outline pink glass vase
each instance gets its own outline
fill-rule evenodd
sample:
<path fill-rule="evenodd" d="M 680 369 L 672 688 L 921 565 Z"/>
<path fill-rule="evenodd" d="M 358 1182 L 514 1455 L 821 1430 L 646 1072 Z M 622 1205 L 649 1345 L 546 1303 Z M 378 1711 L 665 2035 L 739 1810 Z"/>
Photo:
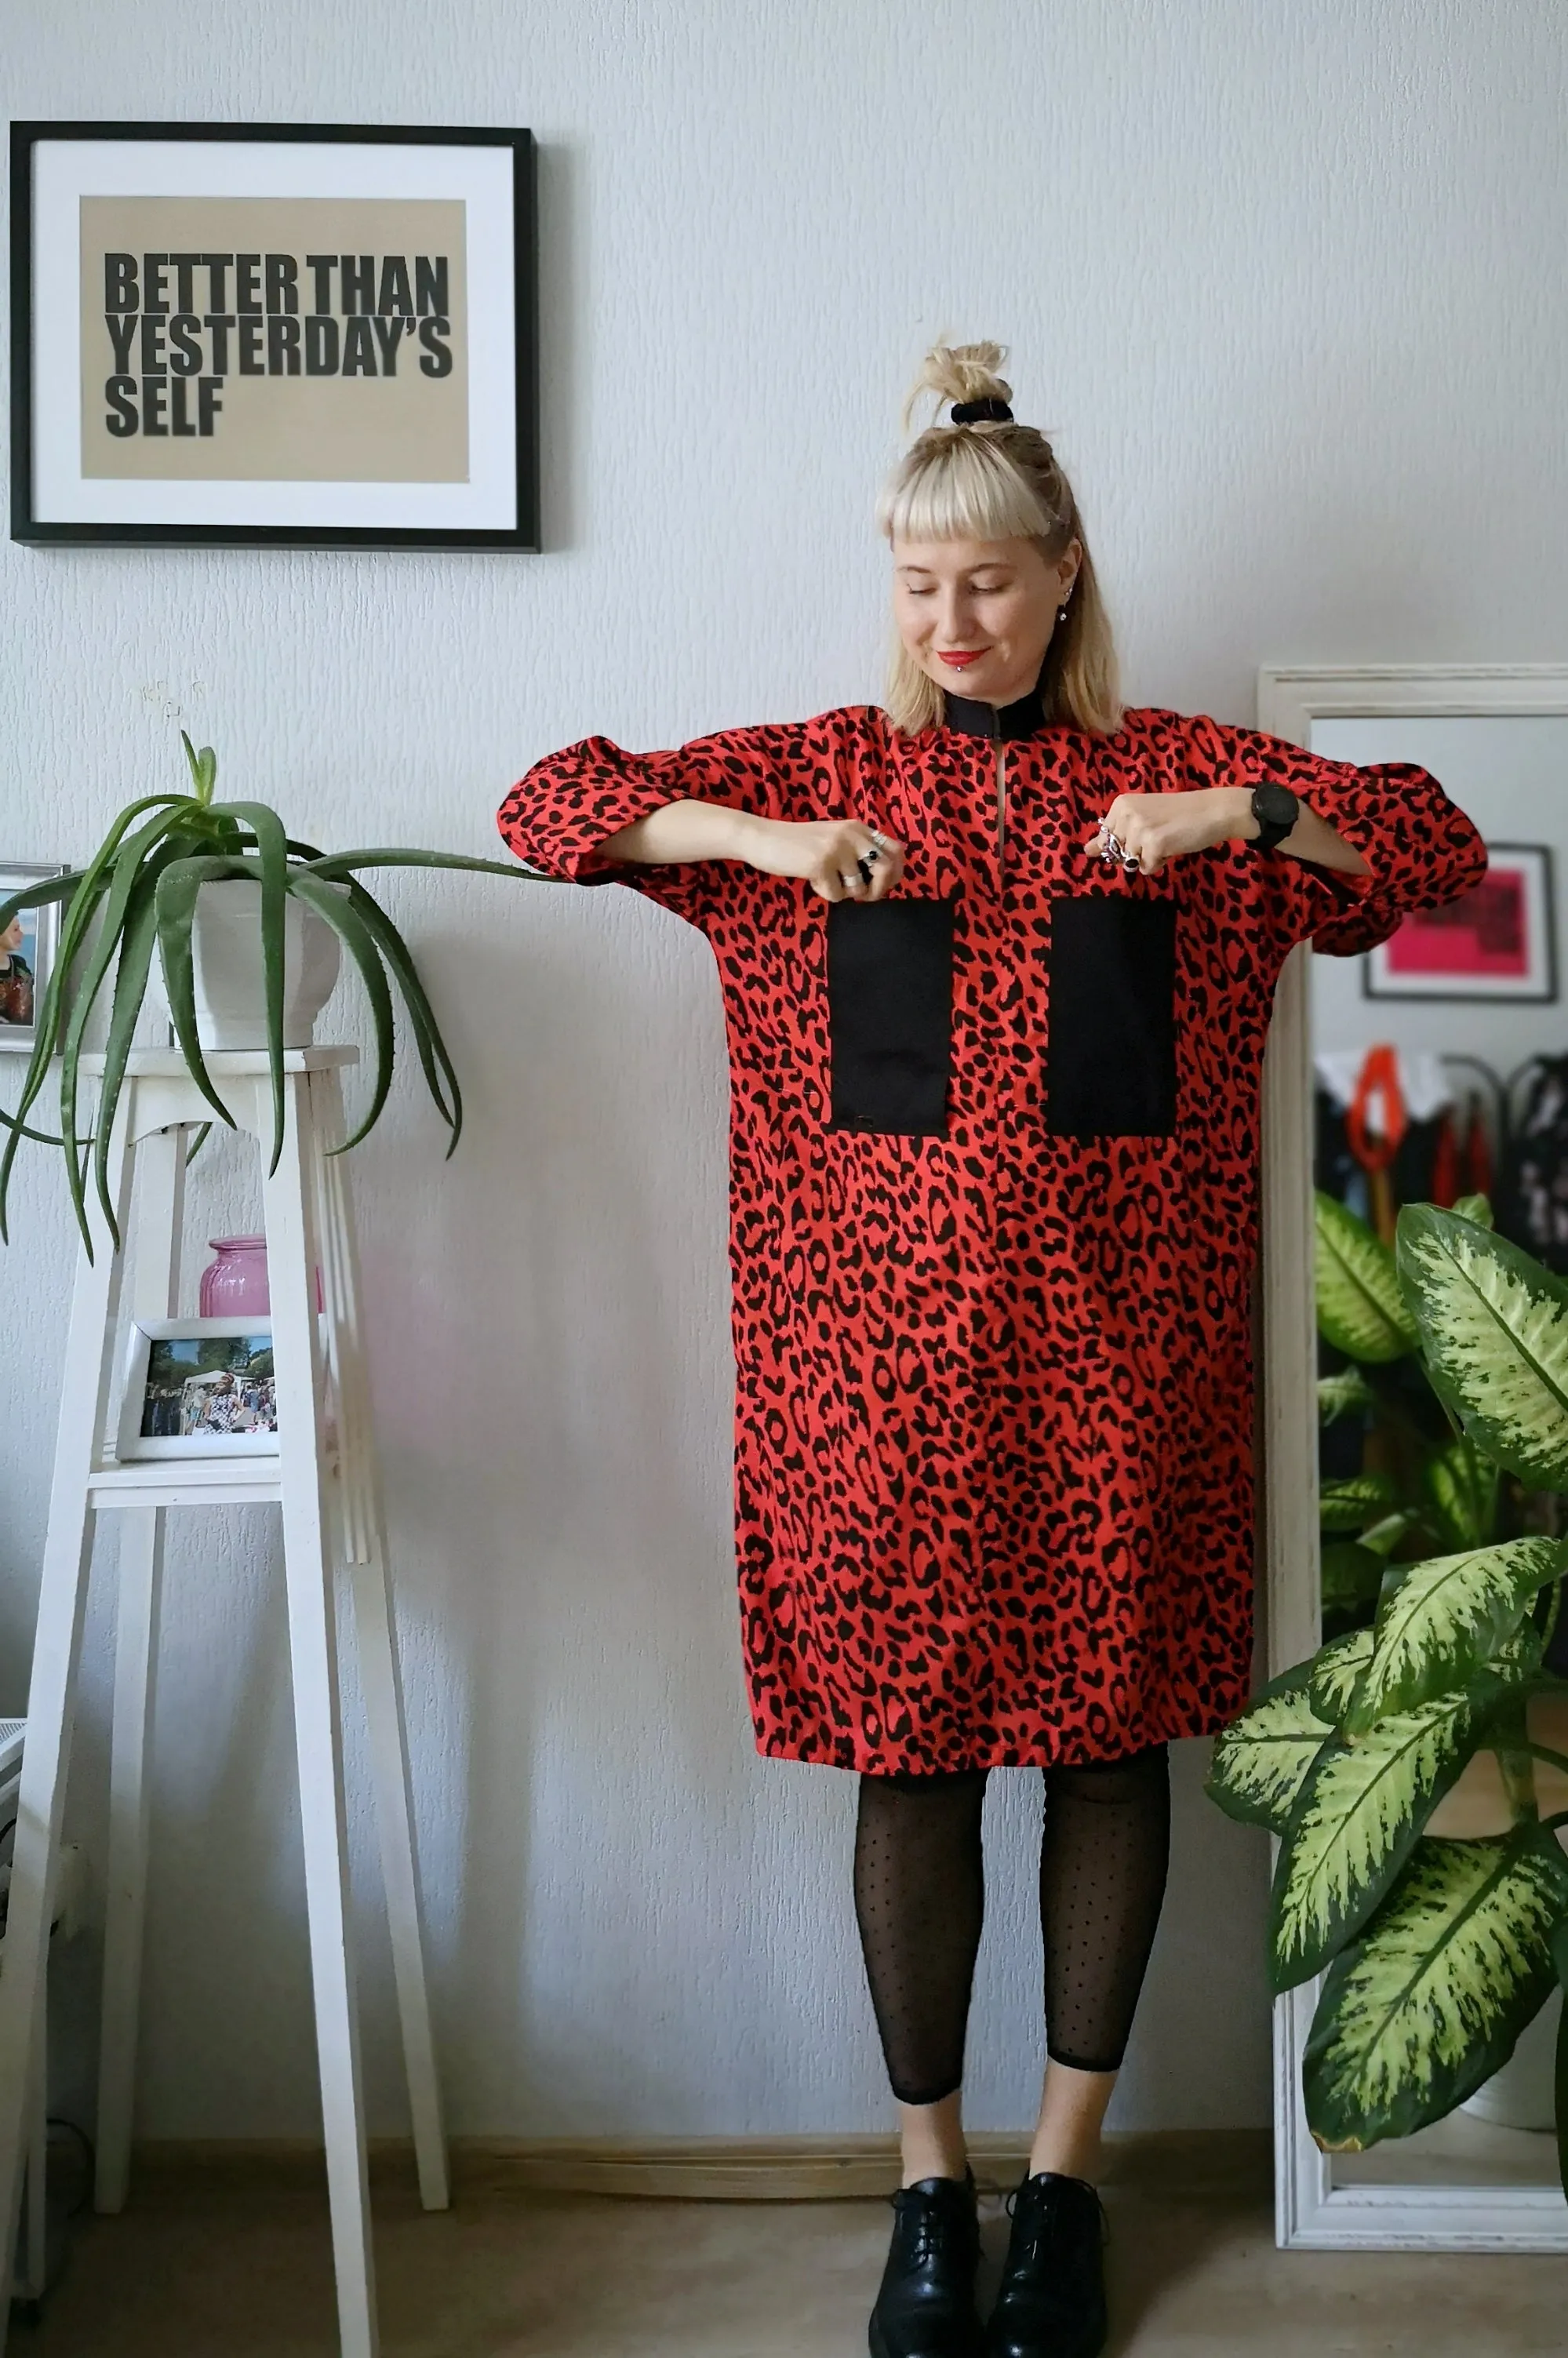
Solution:
<path fill-rule="evenodd" d="M 208 1240 L 217 1257 L 200 1275 L 198 1314 L 202 1316 L 269 1315 L 270 1301 L 265 1235 L 258 1234 Z M 323 1307 L 324 1298 L 320 1265 L 316 1268 L 316 1302 L 319 1312 Z"/>
<path fill-rule="evenodd" d="M 257 1234 L 208 1240 L 217 1257 L 201 1274 L 200 1288 L 200 1314 L 204 1317 L 269 1314 L 270 1303 L 265 1236 Z"/>

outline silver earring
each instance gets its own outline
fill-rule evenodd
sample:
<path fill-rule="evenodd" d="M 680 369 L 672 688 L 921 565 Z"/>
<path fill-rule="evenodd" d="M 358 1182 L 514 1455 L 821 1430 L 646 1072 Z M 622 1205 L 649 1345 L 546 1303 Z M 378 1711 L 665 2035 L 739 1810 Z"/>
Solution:
<path fill-rule="evenodd" d="M 1058 625 L 1065 620 L 1067 609 L 1065 603 L 1057 610 L 1057 619 Z"/>

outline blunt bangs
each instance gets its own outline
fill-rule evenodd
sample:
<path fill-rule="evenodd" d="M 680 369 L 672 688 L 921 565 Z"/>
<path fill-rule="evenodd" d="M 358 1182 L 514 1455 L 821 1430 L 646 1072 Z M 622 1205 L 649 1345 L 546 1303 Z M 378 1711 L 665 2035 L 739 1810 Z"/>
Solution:
<path fill-rule="evenodd" d="M 925 438 L 913 448 L 879 502 L 877 525 L 889 539 L 915 543 L 973 539 L 989 542 L 1021 537 L 1049 541 L 1058 536 L 1059 528 L 1012 461 L 988 438 L 944 430 L 938 438 Z"/>

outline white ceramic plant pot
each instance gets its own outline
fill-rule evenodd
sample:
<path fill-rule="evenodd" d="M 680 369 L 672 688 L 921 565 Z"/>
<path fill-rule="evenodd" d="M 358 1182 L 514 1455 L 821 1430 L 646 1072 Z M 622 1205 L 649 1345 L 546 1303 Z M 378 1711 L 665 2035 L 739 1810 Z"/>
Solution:
<path fill-rule="evenodd" d="M 1561 1991 L 1554 1993 L 1521 2036 L 1509 2061 L 1460 2107 L 1465 2113 L 1493 2124 L 1512 2128 L 1551 2132 L 1555 2125 L 1554 2084 L 1555 2048 L 1563 2001 Z"/>
<path fill-rule="evenodd" d="M 260 916 L 261 887 L 246 879 L 206 882 L 198 893 L 192 933 L 193 976 L 199 1040 L 204 1049 L 251 1049 L 265 1046 L 265 983 Z M 285 903 L 285 990 L 283 1036 L 286 1048 L 309 1045 L 315 1021 L 335 986 L 341 959 L 338 934 L 292 893 Z M 168 1007 L 160 957 L 151 980 L 151 996 Z"/>

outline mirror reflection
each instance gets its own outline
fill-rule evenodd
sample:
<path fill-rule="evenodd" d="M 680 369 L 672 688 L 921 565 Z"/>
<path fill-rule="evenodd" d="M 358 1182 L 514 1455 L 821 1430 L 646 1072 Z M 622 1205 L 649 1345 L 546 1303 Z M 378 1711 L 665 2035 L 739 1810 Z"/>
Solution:
<path fill-rule="evenodd" d="M 1380 1595 L 1400 1565 L 1530 1534 L 1562 1535 L 1562 1499 L 1487 1463 L 1446 1412 L 1408 1335 L 1357 1286 L 1355 1260 L 1368 1233 L 1391 1249 L 1400 1206 L 1429 1202 L 1478 1217 L 1553 1271 L 1568 1273 L 1568 1023 L 1560 997 L 1559 882 L 1568 860 L 1568 715 L 1468 715 L 1315 719 L 1311 750 L 1354 763 L 1411 762 L 1429 767 L 1487 839 L 1489 874 L 1465 899 L 1407 923 L 1390 941 L 1363 957 L 1313 957 L 1310 979 L 1316 1216 L 1322 1638 L 1325 1640 L 1371 1628 Z M 1333 2158 L 1335 2184 L 1555 2185 L 1558 2178 L 1552 2089 L 1561 1996 L 1542 2007 L 1506 2065 L 1444 2121 L 1416 2136 Z M 1568 1775 L 1536 1758 L 1481 1748 L 1427 1822 L 1429 1834 L 1465 1839 L 1503 1833 L 1513 1821 L 1520 1777 L 1543 1818 L 1568 1807 Z M 1529 1740 L 1568 1753 L 1568 1707 L 1539 1695 L 1528 1706 Z M 1547 1668 L 1568 1676 L 1568 1631 L 1541 1616 Z"/>

